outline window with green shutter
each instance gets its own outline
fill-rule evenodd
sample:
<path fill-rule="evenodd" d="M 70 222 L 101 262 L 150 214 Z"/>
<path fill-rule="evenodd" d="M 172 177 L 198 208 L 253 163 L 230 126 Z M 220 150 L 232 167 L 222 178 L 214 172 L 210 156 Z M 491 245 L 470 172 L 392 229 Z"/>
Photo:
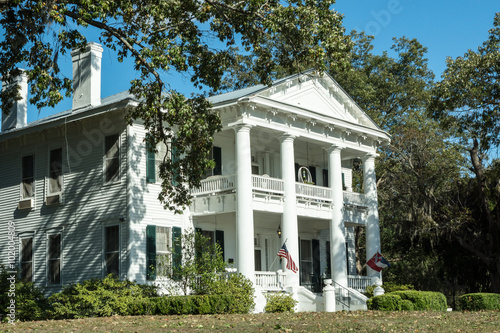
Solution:
<path fill-rule="evenodd" d="M 181 242 L 182 229 L 179 227 L 173 227 L 172 230 L 172 242 L 173 246 L 172 261 L 172 267 L 174 270 L 180 267 L 182 263 L 182 240 Z"/>
<path fill-rule="evenodd" d="M 156 225 L 148 225 L 146 228 L 146 276 L 147 280 L 155 280 L 156 278 Z"/>

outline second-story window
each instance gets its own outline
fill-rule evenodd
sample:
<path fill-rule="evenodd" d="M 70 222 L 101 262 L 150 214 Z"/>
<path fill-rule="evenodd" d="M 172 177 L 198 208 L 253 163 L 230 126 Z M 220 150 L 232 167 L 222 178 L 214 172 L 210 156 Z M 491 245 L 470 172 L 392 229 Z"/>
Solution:
<path fill-rule="evenodd" d="M 212 169 L 207 170 L 206 177 L 208 177 L 218 175 L 222 175 L 222 151 L 221 147 L 213 146 L 211 152 L 210 150 L 210 154 L 209 159 L 210 159 L 214 160 L 215 164 L 214 168 Z"/>
<path fill-rule="evenodd" d="M 153 152 L 147 149 L 147 179 L 148 183 L 160 183 L 161 179 L 159 173 L 160 165 L 164 160 L 164 159 L 167 154 L 167 146 L 162 141 L 156 145 L 156 152 Z"/>
<path fill-rule="evenodd" d="M 48 191 L 49 189 L 49 194 L 53 194 L 62 192 L 62 148 L 58 148 L 50 151 L 49 158 L 49 184 Z"/>
<path fill-rule="evenodd" d="M 119 134 L 104 137 L 105 139 L 105 144 L 104 167 L 104 184 L 110 183 L 117 182 L 120 180 L 120 155 Z"/>
<path fill-rule="evenodd" d="M 26 199 L 30 198 L 34 196 L 34 155 L 30 155 L 22 157 L 22 186 L 21 191 L 22 199 Z"/>

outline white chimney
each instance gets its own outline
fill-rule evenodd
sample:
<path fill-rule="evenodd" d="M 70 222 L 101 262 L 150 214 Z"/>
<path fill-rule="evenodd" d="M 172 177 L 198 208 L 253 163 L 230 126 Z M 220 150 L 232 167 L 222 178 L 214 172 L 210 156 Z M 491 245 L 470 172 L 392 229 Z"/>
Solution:
<path fill-rule="evenodd" d="M 11 85 L 19 84 L 20 89 L 18 92 L 22 99 L 13 101 L 13 105 L 11 109 L 9 114 L 3 113 L 2 111 L 2 118 L 1 131 L 3 132 L 7 130 L 20 128 L 27 125 L 27 115 L 28 93 L 28 77 L 23 70 L 20 75 L 13 78 Z"/>
<path fill-rule="evenodd" d="M 101 61 L 103 49 L 100 44 L 92 42 L 88 43 L 82 53 L 80 49 L 74 49 L 71 53 L 73 65 L 73 109 L 75 109 L 87 106 L 95 106 L 100 105 L 101 101 L 100 95 L 101 93 Z"/>

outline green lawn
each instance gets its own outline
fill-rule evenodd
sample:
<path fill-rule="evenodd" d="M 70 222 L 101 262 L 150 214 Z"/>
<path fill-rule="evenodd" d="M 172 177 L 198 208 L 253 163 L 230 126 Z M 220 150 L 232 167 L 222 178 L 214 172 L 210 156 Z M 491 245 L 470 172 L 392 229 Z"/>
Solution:
<path fill-rule="evenodd" d="M 275 314 L 237 315 L 172 316 L 147 316 L 125 317 L 92 318 L 77 320 L 45 321 L 31 322 L 19 322 L 14 325 L 4 323 L 0 325 L 0 332 L 153 332 L 479 332 L 500 333 L 500 311 L 472 312 L 388 312 L 361 311 L 359 312 Z"/>

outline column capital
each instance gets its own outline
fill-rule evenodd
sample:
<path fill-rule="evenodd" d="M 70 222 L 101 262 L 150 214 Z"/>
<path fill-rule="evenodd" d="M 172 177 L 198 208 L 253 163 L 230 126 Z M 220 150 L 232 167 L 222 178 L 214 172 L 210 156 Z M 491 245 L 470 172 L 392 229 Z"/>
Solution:
<path fill-rule="evenodd" d="M 326 148 L 323 148 L 329 153 L 336 152 L 340 153 L 346 147 L 335 144 L 332 144 L 332 145 Z"/>
<path fill-rule="evenodd" d="M 281 142 L 287 141 L 291 141 L 293 142 L 297 136 L 284 132 L 286 133 L 281 134 L 278 138 L 280 141 Z"/>
<path fill-rule="evenodd" d="M 253 127 L 253 125 L 245 123 L 239 123 L 231 126 L 229 126 L 233 129 L 237 132 L 241 130 L 248 131 Z"/>
<path fill-rule="evenodd" d="M 362 162 L 366 162 L 367 160 L 374 159 L 380 156 L 379 154 L 375 153 L 368 153 L 363 156 L 360 158 L 364 161 Z"/>

